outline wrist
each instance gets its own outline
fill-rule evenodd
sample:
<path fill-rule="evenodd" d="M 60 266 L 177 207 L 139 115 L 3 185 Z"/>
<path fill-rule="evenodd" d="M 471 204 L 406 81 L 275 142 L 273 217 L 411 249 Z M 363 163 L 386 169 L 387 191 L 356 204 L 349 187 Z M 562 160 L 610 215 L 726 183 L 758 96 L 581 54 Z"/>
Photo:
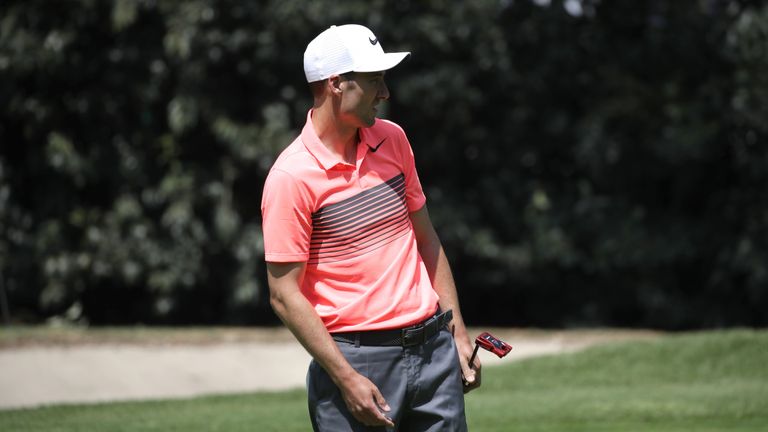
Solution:
<path fill-rule="evenodd" d="M 329 370 L 328 373 L 331 379 L 338 388 L 344 388 L 346 383 L 348 383 L 352 381 L 354 377 L 359 373 L 347 363 L 346 365 L 340 365 L 334 370 Z"/>
<path fill-rule="evenodd" d="M 460 316 L 453 315 L 455 316 L 449 325 L 449 327 L 455 339 L 468 339 L 469 337 L 468 331 L 463 321 Z"/>

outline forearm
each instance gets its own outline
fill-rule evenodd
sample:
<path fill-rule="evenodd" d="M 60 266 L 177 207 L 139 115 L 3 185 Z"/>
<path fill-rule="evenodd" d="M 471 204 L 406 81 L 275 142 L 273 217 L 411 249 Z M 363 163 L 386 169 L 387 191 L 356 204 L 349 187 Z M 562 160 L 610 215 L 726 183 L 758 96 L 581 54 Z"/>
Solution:
<path fill-rule="evenodd" d="M 443 248 L 429 218 L 426 206 L 410 214 L 419 251 L 433 286 L 439 298 L 440 307 L 444 310 L 453 310 L 453 320 L 451 324 L 465 385 L 465 393 L 480 386 L 480 364 L 479 359 L 475 358 L 471 365 L 469 360 L 472 356 L 472 344 L 462 316 L 456 287 L 448 261 Z"/>
<path fill-rule="evenodd" d="M 353 416 L 365 425 L 394 427 L 393 421 L 383 414 L 390 409 L 378 388 L 369 380 L 356 372 L 345 358 L 338 346 L 325 327 L 321 319 L 299 288 L 305 267 L 304 263 L 275 264 L 270 262 L 267 265 L 271 304 L 275 312 L 314 359 L 327 373 L 340 390 L 346 405 Z"/>
<path fill-rule="evenodd" d="M 456 286 L 448 260 L 443 248 L 439 241 L 436 238 L 431 241 L 420 243 L 419 252 L 423 259 L 433 286 L 439 297 L 439 303 L 442 310 L 453 310 L 453 320 L 451 324 L 456 338 L 469 339 L 465 324 L 462 316 Z"/>
<path fill-rule="evenodd" d="M 438 296 L 440 307 L 444 310 L 452 310 L 453 314 L 452 329 L 457 340 L 469 340 L 461 312 L 456 286 L 447 257 L 437 234 L 431 222 L 427 208 L 425 206 L 410 215 L 417 243 L 418 251 L 424 263 L 432 285 Z"/>
<path fill-rule="evenodd" d="M 354 371 L 340 351 L 312 306 L 296 287 L 289 287 L 283 285 L 293 283 L 289 280 L 276 280 L 270 277 L 270 300 L 272 308 L 281 320 L 313 358 L 324 368 L 335 383 L 340 386 L 342 382 Z"/>

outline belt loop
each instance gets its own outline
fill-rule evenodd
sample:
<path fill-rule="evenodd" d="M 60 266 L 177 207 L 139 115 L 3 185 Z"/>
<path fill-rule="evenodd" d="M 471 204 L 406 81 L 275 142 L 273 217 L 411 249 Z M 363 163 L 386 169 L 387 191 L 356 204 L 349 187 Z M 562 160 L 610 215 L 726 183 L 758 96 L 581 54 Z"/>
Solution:
<path fill-rule="evenodd" d="M 447 329 L 448 324 L 452 321 L 453 317 L 453 313 L 451 309 L 448 309 L 442 316 L 443 320 L 442 321 L 441 327 L 446 327 Z"/>
<path fill-rule="evenodd" d="M 355 346 L 356 348 L 360 348 L 361 343 L 361 334 L 360 332 L 356 332 L 355 335 Z"/>

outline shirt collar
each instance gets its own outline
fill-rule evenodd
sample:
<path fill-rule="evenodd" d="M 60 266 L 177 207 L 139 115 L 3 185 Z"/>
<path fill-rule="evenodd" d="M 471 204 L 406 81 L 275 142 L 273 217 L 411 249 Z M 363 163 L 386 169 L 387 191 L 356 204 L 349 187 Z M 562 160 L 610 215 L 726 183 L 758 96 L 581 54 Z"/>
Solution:
<path fill-rule="evenodd" d="M 380 145 L 384 144 L 384 140 L 386 139 L 386 135 L 382 134 L 380 128 L 376 128 L 376 124 L 381 121 L 376 118 L 374 125 L 368 128 L 361 129 L 359 130 L 360 142 L 366 152 L 373 151 L 373 152 L 377 151 Z"/>
<path fill-rule="evenodd" d="M 301 134 L 301 139 L 308 151 L 309 151 L 327 172 L 329 170 L 338 165 L 343 163 L 336 158 L 335 158 L 320 140 L 314 128 L 312 121 L 312 109 L 310 109 L 307 115 L 307 119 Z"/>
<path fill-rule="evenodd" d="M 312 108 L 307 113 L 307 119 L 301 133 L 301 139 L 307 149 L 327 172 L 337 166 L 346 167 L 352 167 L 336 158 L 325 146 L 319 138 L 312 123 Z M 376 151 L 386 138 L 386 136 L 376 132 L 375 124 L 371 127 L 358 129 L 360 141 L 358 146 L 357 157 L 358 161 L 366 155 L 371 150 Z M 375 121 L 380 122 L 377 118 Z"/>

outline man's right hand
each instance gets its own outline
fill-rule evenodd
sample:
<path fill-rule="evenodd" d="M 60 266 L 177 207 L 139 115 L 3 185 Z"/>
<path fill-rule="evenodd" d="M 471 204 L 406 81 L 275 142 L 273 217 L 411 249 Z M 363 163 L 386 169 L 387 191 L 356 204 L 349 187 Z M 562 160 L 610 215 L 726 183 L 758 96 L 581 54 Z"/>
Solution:
<path fill-rule="evenodd" d="M 342 396 L 351 414 L 359 421 L 365 425 L 370 426 L 385 426 L 394 427 L 393 421 L 383 413 L 391 410 L 383 396 L 375 384 L 365 377 L 359 374 L 355 373 L 339 386 L 341 390 Z"/>

